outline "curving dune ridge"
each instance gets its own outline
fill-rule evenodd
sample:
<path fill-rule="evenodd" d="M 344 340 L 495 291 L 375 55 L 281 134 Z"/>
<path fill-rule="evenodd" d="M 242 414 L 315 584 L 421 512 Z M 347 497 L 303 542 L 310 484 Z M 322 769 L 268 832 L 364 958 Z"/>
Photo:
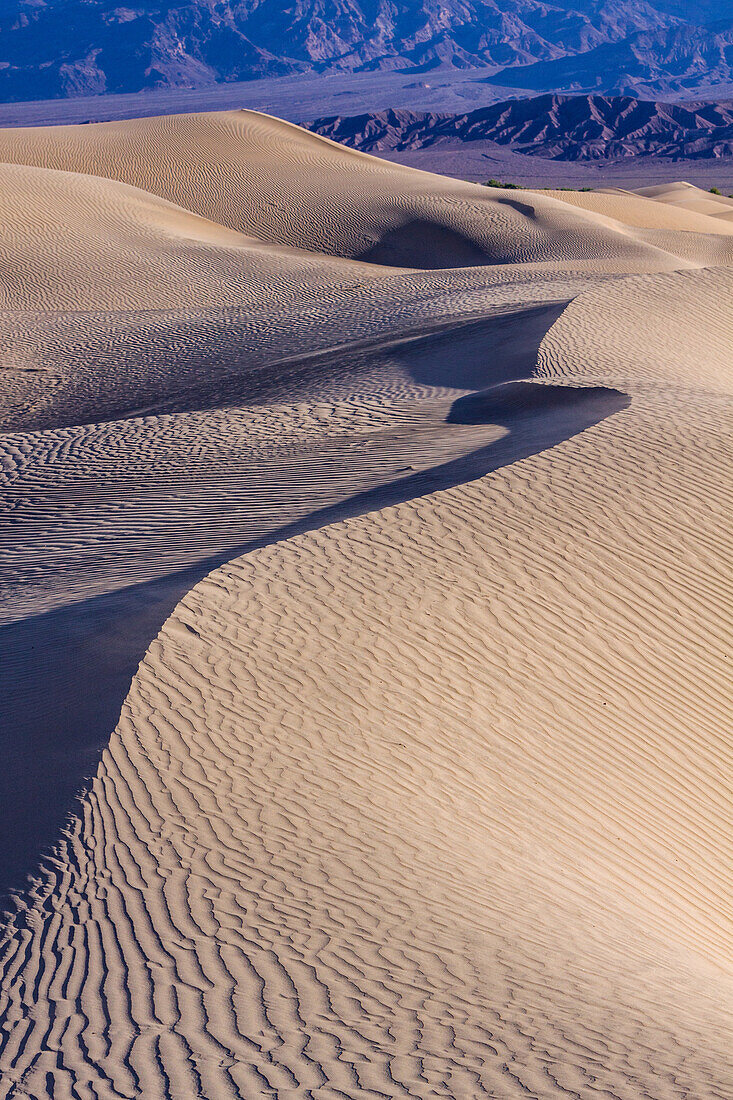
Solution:
<path fill-rule="evenodd" d="M 562 196 L 488 190 L 386 164 L 252 111 L 0 133 L 0 327 L 3 339 L 0 456 L 6 519 L 1 538 L 4 729 L 2 885 L 7 897 L 0 944 L 0 1098 L 501 1097 L 725 1100 L 732 1094 L 730 549 L 733 278 L 729 229 L 709 211 L 649 196 Z"/>

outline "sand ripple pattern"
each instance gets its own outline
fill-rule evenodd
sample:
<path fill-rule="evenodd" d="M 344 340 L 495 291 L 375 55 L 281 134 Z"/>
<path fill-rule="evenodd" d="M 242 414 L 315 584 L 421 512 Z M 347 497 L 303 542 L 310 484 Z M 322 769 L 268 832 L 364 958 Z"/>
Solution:
<path fill-rule="evenodd" d="M 541 194 L 497 191 L 420 172 L 351 150 L 293 125 L 255 112 L 240 110 L 73 126 L 21 128 L 0 131 L 0 161 L 101 177 L 132 185 L 220 225 L 268 242 L 311 252 L 402 267 L 443 268 L 468 265 L 592 260 L 597 263 L 656 270 L 669 259 L 613 217 L 568 206 L 557 198 Z"/>
<path fill-rule="evenodd" d="M 136 210 L 109 223 L 140 226 L 139 188 L 148 187 L 156 240 L 166 203 L 238 237 L 213 253 L 242 254 L 251 299 L 235 302 L 236 271 L 218 305 L 172 283 L 171 299 L 141 308 L 133 269 L 76 312 L 56 298 L 48 268 L 28 276 L 0 319 L 11 352 L 1 453 L 10 535 L 0 546 L 10 583 L 2 615 L 24 630 L 64 603 L 81 614 L 112 588 L 144 600 L 141 582 L 210 560 L 147 647 L 85 793 L 26 888 L 15 892 L 0 935 L 1 1100 L 182 1100 L 532 1097 L 619 1100 L 728 1100 L 733 1093 L 730 586 L 732 487 L 730 270 L 705 266 L 704 242 L 675 243 L 544 196 L 484 198 L 477 189 L 391 167 L 249 112 L 0 135 L 2 157 L 34 167 L 51 189 L 66 172 L 125 177 L 101 182 L 104 212 L 126 187 Z M 437 242 L 455 258 L 467 241 L 490 261 L 449 270 L 418 270 Z M 273 242 L 284 294 L 263 278 L 256 240 Z M 192 153 L 192 134 L 202 150 L 190 177 L 164 166 Z M 27 699 L 17 721 L 42 712 L 43 698 Z M 414 235 L 419 218 L 442 231 Z"/>
<path fill-rule="evenodd" d="M 41 1096 L 49 1075 L 59 1096 L 591 1096 L 726 1097 L 733 1083 L 728 1066 L 731 978 L 719 965 L 730 947 L 730 880 L 722 877 L 721 824 L 730 813 L 724 774 L 730 697 L 720 575 L 714 567 L 715 515 L 701 533 L 691 529 L 720 466 L 701 462 L 715 398 L 688 415 L 681 438 L 662 397 L 646 399 L 568 444 L 483 480 L 274 545 L 218 570 L 188 594 L 149 650 L 82 811 L 35 894 L 10 925 L 3 958 L 8 1096 Z M 660 457 L 651 500 L 638 428 Z M 651 577 L 638 566 L 645 545 L 658 546 L 659 566 Z"/>

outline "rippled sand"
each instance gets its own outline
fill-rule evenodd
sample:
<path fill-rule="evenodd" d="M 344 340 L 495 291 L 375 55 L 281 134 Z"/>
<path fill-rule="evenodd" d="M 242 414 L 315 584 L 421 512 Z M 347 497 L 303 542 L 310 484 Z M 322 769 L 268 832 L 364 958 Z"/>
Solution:
<path fill-rule="evenodd" d="M 481 188 L 377 161 L 263 115 L 245 111 L 0 132 L 1 468 L 6 519 L 0 540 L 3 731 L 1 884 L 7 898 L 0 942 L 0 1097 L 110 1098 L 581 1097 L 727 1100 L 733 1093 L 730 826 L 733 241 L 727 207 L 682 184 L 649 194 L 515 192 Z"/>

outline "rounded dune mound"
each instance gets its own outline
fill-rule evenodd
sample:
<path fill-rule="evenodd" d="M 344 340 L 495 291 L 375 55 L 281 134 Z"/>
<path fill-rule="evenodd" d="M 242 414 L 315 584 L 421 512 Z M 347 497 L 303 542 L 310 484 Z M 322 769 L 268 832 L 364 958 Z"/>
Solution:
<path fill-rule="evenodd" d="M 665 264 L 664 253 L 633 236 L 628 229 L 598 214 L 573 209 L 549 196 L 496 191 L 395 165 L 352 150 L 270 116 L 244 110 L 48 128 L 29 128 L 0 131 L 0 159 L 118 179 L 162 197 L 211 220 L 266 241 L 335 256 L 372 259 L 379 263 L 419 268 L 463 266 L 479 262 L 504 264 L 533 262 L 605 260 L 612 265 L 633 261 L 657 269 Z"/>
<path fill-rule="evenodd" d="M 704 234 L 733 235 L 733 225 L 729 225 L 712 209 L 700 209 L 657 201 L 654 195 L 649 195 L 646 191 L 634 193 L 617 189 L 599 189 L 589 192 L 552 190 L 542 192 L 575 207 L 595 212 L 629 226 L 644 229 L 659 229 Z M 726 211 L 720 207 L 720 214 L 724 215 Z"/>
<path fill-rule="evenodd" d="M 304 284 L 313 285 L 358 277 L 365 279 L 380 273 L 365 265 L 351 265 L 308 255 L 285 247 L 267 245 L 133 186 L 115 181 L 77 173 L 4 163 L 0 167 L 0 310 L 138 310 L 181 306 L 218 307 L 227 302 L 261 307 L 276 297 L 281 301 L 303 293 Z"/>
<path fill-rule="evenodd" d="M 540 373 L 549 377 L 557 373 L 595 383 L 607 383 L 609 379 L 631 393 L 649 383 L 671 383 L 680 388 L 733 395 L 733 352 L 730 303 L 733 299 L 733 274 L 729 268 L 713 268 L 704 270 L 629 277 L 578 296 L 544 337 L 539 349 L 538 366 Z M 619 316 L 627 320 L 623 326 L 612 321 Z"/>
<path fill-rule="evenodd" d="M 669 206 L 691 213 L 719 219 L 727 219 L 733 212 L 733 198 L 704 190 L 682 181 L 658 185 L 636 189 L 634 194 L 650 199 L 662 205 Z"/>

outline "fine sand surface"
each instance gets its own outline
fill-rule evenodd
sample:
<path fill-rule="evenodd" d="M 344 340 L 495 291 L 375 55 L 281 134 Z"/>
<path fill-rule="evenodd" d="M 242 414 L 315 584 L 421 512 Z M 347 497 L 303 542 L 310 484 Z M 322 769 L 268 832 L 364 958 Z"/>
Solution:
<path fill-rule="evenodd" d="M 733 198 L 701 189 L 687 183 L 679 182 L 666 185 L 659 185 L 638 189 L 636 193 L 651 198 L 660 203 L 668 204 L 678 209 L 701 213 L 720 219 L 729 220 L 733 215 Z"/>
<path fill-rule="evenodd" d="M 613 188 L 590 191 L 542 191 L 547 194 L 578 207 L 611 217 L 627 225 L 644 229 L 663 229 L 678 232 L 683 231 L 706 235 L 733 235 L 733 224 L 728 219 L 733 213 L 733 200 L 711 196 L 690 185 L 676 184 L 665 187 L 651 187 L 634 192 Z"/>
<path fill-rule="evenodd" d="M 6 899 L 0 939 L 0 1098 L 453 1098 L 497 1097 L 728 1100 L 733 1094 L 730 555 L 733 496 L 733 206 L 681 183 L 654 194 L 515 192 L 483 188 L 371 159 L 262 114 L 231 112 L 0 132 L 1 468 L 5 520 L 0 537 L 2 730 L 0 885 Z"/>

